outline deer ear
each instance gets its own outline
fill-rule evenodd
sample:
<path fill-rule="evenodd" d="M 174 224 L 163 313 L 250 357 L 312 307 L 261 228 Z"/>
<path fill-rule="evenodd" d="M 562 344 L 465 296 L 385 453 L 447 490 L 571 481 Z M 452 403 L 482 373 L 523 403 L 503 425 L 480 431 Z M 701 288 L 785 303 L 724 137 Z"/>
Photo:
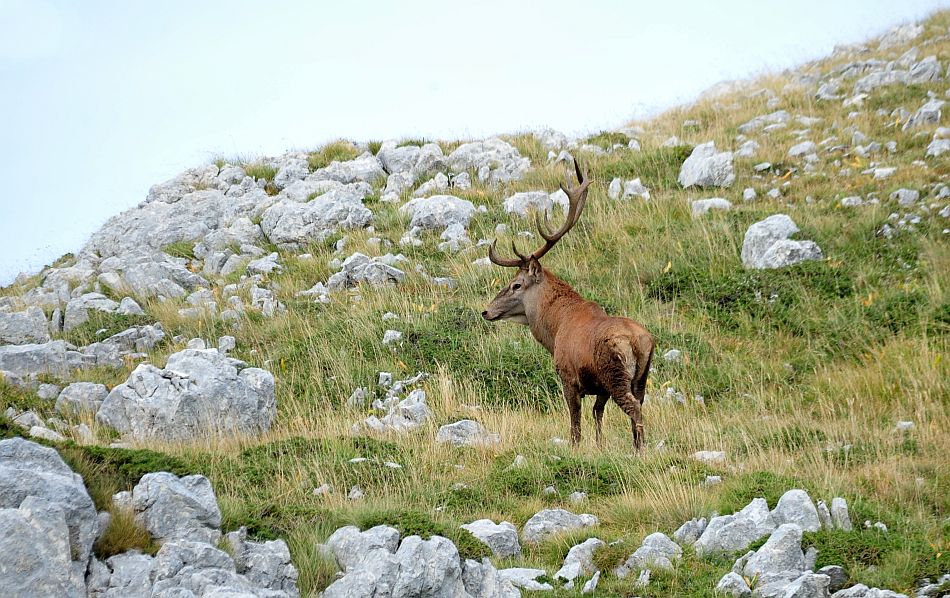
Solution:
<path fill-rule="evenodd" d="M 535 282 L 539 281 L 542 273 L 542 268 L 539 260 L 532 256 L 529 260 L 527 267 L 527 271 L 529 275 L 535 280 Z"/>

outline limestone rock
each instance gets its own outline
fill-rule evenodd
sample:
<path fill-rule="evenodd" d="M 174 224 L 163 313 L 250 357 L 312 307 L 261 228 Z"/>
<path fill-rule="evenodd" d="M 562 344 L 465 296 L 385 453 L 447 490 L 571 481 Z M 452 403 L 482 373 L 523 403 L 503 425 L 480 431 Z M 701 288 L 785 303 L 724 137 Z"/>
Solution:
<path fill-rule="evenodd" d="M 771 269 L 784 267 L 808 260 L 817 260 L 823 258 L 821 250 L 814 241 L 799 241 L 788 238 L 799 230 L 791 218 L 783 214 L 776 214 L 750 226 L 745 235 L 741 253 L 743 265 L 747 268 L 756 269 Z"/>
<path fill-rule="evenodd" d="M 46 499 L 31 495 L 25 498 L 17 508 L 0 508 L 0 593 L 4 596 L 57 596 L 81 598 L 86 595 L 84 581 L 85 561 L 75 563 L 72 559 L 70 532 L 63 507 Z"/>
<path fill-rule="evenodd" d="M 18 312 L 6 312 L 0 311 L 0 345 L 7 344 L 30 344 L 47 343 L 50 339 L 48 322 L 42 309 L 32 305 L 24 311 Z"/>
<path fill-rule="evenodd" d="M 361 201 L 373 191 L 368 184 L 362 182 L 344 186 L 327 192 L 306 203 L 300 203 L 289 201 L 277 203 L 264 211 L 261 226 L 264 233 L 272 243 L 287 247 L 294 247 L 323 240 L 338 230 L 364 228 L 372 222 L 372 213 Z"/>
<path fill-rule="evenodd" d="M 629 556 L 627 560 L 613 572 L 620 578 L 624 578 L 632 572 L 648 569 L 672 569 L 674 561 L 678 560 L 682 555 L 682 548 L 661 532 L 656 532 L 646 537 L 636 551 Z"/>
<path fill-rule="evenodd" d="M 776 525 L 780 525 L 788 523 L 797 525 L 804 531 L 817 531 L 822 528 L 817 509 L 806 491 L 798 489 L 794 489 L 786 492 L 779 500 L 771 515 Z"/>
<path fill-rule="evenodd" d="M 593 562 L 593 553 L 598 549 L 606 545 L 605 542 L 597 538 L 589 538 L 583 542 L 572 547 L 568 552 L 561 568 L 554 576 L 555 579 L 561 579 L 570 582 L 580 576 L 588 576 L 593 575 L 597 572 L 597 568 Z"/>
<path fill-rule="evenodd" d="M 730 187 L 735 179 L 732 161 L 732 152 L 717 152 L 713 141 L 695 147 L 690 155 L 683 164 L 680 171 L 678 180 L 681 186 L 688 188 L 692 186 L 707 187 Z"/>
<path fill-rule="evenodd" d="M 60 509 L 68 527 L 68 553 L 84 572 L 99 527 L 97 512 L 80 476 L 72 472 L 55 450 L 20 438 L 0 441 L 0 509 L 19 509 L 29 495 L 45 500 L 54 508 Z M 5 533 L 2 538 L 8 537 Z"/>
<path fill-rule="evenodd" d="M 716 592 L 726 595 L 732 596 L 736 598 L 750 598 L 752 594 L 751 590 L 741 575 L 734 572 L 729 572 L 721 578 L 716 587 Z"/>
<path fill-rule="evenodd" d="M 514 525 L 506 521 L 496 524 L 491 519 L 481 519 L 460 526 L 490 548 L 495 556 L 500 557 L 517 556 L 521 554 L 521 548 L 518 538 L 518 532 Z"/>
<path fill-rule="evenodd" d="M 599 521 L 595 516 L 588 514 L 577 515 L 563 509 L 546 509 L 537 513 L 526 522 L 522 530 L 521 537 L 523 542 L 533 544 L 538 543 L 548 536 L 566 531 L 597 525 Z"/>
<path fill-rule="evenodd" d="M 168 472 L 157 472 L 144 475 L 132 491 L 131 507 L 136 517 L 156 540 L 163 542 L 175 539 L 185 539 L 215 544 L 220 537 L 221 514 L 210 481 L 202 475 L 191 475 L 180 478 Z"/>
<path fill-rule="evenodd" d="M 149 364 L 138 365 L 126 382 L 113 388 L 97 413 L 98 422 L 137 439 L 158 438 L 165 440 L 177 440 L 205 437 L 209 434 L 230 434 L 255 435 L 268 430 L 276 414 L 276 403 L 273 376 L 265 370 L 249 367 L 242 361 L 230 358 L 214 349 L 201 350 L 187 349 L 170 356 L 164 370 Z"/>
<path fill-rule="evenodd" d="M 497 444 L 500 441 L 499 434 L 489 434 L 482 424 L 473 420 L 466 419 L 451 424 L 443 425 L 438 431 L 436 437 L 436 442 L 441 443 L 447 443 L 457 446 L 485 446 Z"/>
<path fill-rule="evenodd" d="M 57 411 L 77 415 L 82 412 L 95 414 L 109 393 L 105 385 L 87 382 L 77 382 L 66 386 L 58 396 L 55 407 Z"/>
<path fill-rule="evenodd" d="M 261 542 L 247 541 L 247 530 L 243 527 L 237 531 L 227 534 L 226 539 L 238 573 L 242 575 L 258 587 L 268 590 L 285 592 L 289 596 L 300 595 L 297 586 L 298 572 L 292 563 L 288 546 L 284 540 L 277 540 Z"/>
<path fill-rule="evenodd" d="M 702 534 L 693 545 L 699 556 L 712 553 L 728 553 L 746 549 L 753 542 L 772 532 L 776 526 L 772 519 L 765 498 L 756 498 L 751 503 L 735 514 L 713 517 Z"/>
<path fill-rule="evenodd" d="M 472 171 L 478 172 L 479 180 L 493 184 L 520 180 L 523 175 L 530 167 L 530 159 L 521 156 L 515 147 L 498 138 L 492 138 L 484 140 L 462 144 L 448 156 L 447 161 L 453 172 Z"/>
<path fill-rule="evenodd" d="M 691 204 L 691 209 L 693 217 L 700 216 L 705 214 L 712 210 L 721 210 L 723 211 L 732 209 L 732 203 L 724 198 L 709 198 L 707 199 L 694 200 Z"/>
<path fill-rule="evenodd" d="M 475 211 L 475 207 L 470 201 L 461 199 L 450 195 L 436 195 L 426 198 L 415 198 L 400 207 L 400 212 L 408 214 L 411 218 L 410 227 L 414 228 L 434 230 L 443 230 L 450 225 L 458 223 L 466 228 Z"/>

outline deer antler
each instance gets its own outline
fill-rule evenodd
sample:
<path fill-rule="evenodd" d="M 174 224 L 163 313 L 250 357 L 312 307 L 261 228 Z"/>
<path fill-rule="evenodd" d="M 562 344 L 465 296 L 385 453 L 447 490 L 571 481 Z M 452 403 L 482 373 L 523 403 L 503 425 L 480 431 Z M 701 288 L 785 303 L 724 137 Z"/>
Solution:
<path fill-rule="evenodd" d="M 561 188 L 569 197 L 569 207 L 565 222 L 560 229 L 552 233 L 548 227 L 546 211 L 544 221 L 537 214 L 536 221 L 539 233 L 545 240 L 545 244 L 531 255 L 538 260 L 547 253 L 569 230 L 575 226 L 583 210 L 587 200 L 588 188 L 591 182 L 586 172 L 583 171 L 575 158 L 574 165 L 579 185 L 570 189 L 563 183 L 559 184 Z"/>
<path fill-rule="evenodd" d="M 520 252 L 512 240 L 512 248 L 517 258 L 506 258 L 499 256 L 496 250 L 497 238 L 490 246 L 488 256 L 491 262 L 504 267 L 522 267 L 531 259 L 539 259 L 547 253 L 577 222 L 586 203 L 588 188 L 591 182 L 575 158 L 574 165 L 579 185 L 570 189 L 563 183 L 559 184 L 561 188 L 569 197 L 569 207 L 565 222 L 560 229 L 552 233 L 547 221 L 547 211 L 543 223 L 540 214 L 536 214 L 536 222 L 539 233 L 545 240 L 545 244 L 529 256 L 525 256 Z"/>

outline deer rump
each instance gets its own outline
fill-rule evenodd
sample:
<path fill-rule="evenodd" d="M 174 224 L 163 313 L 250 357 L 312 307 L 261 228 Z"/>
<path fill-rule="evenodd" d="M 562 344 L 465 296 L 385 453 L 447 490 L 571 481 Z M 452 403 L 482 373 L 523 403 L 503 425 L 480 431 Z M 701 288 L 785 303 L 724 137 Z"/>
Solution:
<path fill-rule="evenodd" d="M 599 320 L 580 318 L 562 327 L 555 341 L 553 356 L 556 370 L 563 383 L 575 385 L 580 395 L 614 395 L 621 392 L 634 392 L 634 385 L 646 375 L 652 353 L 652 343 L 644 342 L 643 335 L 647 331 L 627 318 L 611 317 L 604 314 Z"/>

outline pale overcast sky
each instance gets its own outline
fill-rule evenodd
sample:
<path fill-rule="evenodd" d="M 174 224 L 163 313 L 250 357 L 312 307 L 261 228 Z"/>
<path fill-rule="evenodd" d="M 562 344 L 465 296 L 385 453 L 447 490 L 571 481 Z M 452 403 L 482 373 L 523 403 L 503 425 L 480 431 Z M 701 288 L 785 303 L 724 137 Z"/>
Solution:
<path fill-rule="evenodd" d="M 218 156 L 274 155 L 293 148 L 310 148 L 337 137 L 361 140 L 412 137 L 442 138 L 473 137 L 550 126 L 571 134 L 597 130 L 689 100 L 713 83 L 781 69 L 828 54 L 835 44 L 856 42 L 949 5 L 950 0 L 550 1 L 261 2 L 164 0 L 160 2 L 0 0 L 0 284 L 8 283 L 21 270 L 35 270 L 64 253 L 76 250 L 105 219 L 142 201 L 150 185 Z"/>

